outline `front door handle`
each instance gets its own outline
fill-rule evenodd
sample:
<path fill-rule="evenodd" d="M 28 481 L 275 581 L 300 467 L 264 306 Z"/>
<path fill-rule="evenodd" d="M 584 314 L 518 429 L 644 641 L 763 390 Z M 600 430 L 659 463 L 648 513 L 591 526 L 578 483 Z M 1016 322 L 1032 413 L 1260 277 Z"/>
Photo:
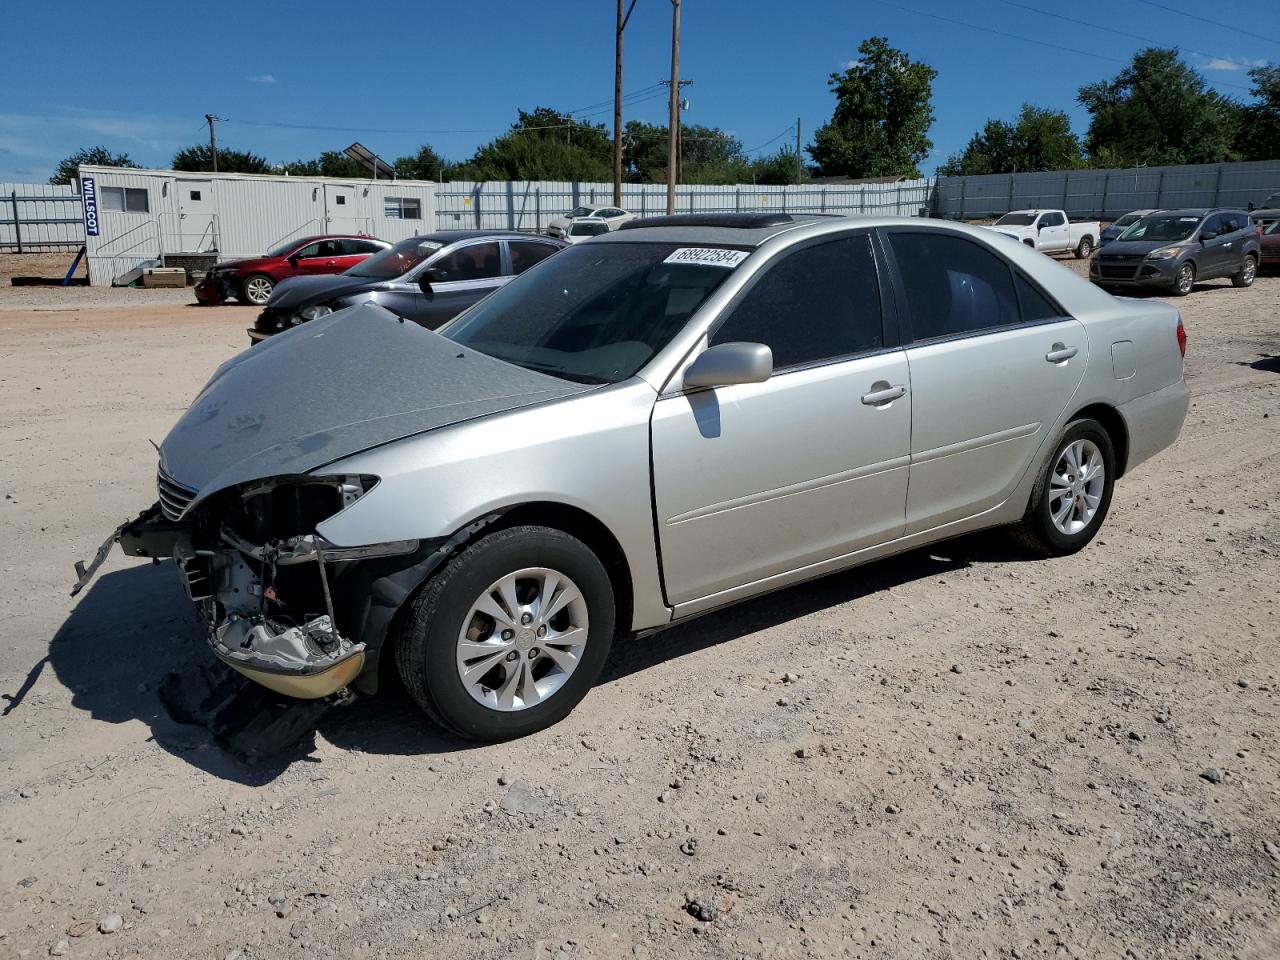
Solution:
<path fill-rule="evenodd" d="M 875 406 L 884 406 L 904 396 L 907 391 L 905 385 L 891 385 L 886 381 L 878 381 L 872 385 L 872 391 L 861 396 L 861 402 L 866 405 Z"/>
<path fill-rule="evenodd" d="M 1053 344 L 1050 350 L 1045 356 L 1045 361 L 1053 363 L 1064 363 L 1078 354 L 1078 348 L 1073 346 L 1068 347 L 1060 342 Z"/>

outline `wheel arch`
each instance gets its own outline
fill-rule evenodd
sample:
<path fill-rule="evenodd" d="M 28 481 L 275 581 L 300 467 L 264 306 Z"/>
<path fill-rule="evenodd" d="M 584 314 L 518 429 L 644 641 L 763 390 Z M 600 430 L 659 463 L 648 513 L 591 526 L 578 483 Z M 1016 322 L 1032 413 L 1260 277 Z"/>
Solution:
<path fill-rule="evenodd" d="M 1081 419 L 1092 419 L 1100 423 L 1107 432 L 1112 444 L 1115 455 L 1117 477 L 1122 476 L 1126 468 L 1129 450 L 1129 436 L 1127 424 L 1118 409 L 1106 403 L 1093 403 L 1079 409 L 1068 418 L 1067 423 Z"/>
<path fill-rule="evenodd" d="M 582 508 L 555 501 L 530 501 L 508 507 L 486 526 L 485 532 L 521 525 L 538 525 L 559 530 L 583 542 L 600 560 L 609 576 L 615 599 L 615 622 L 618 626 L 618 632 L 625 632 L 631 629 L 634 589 L 631 568 L 620 542 L 606 524 Z"/>

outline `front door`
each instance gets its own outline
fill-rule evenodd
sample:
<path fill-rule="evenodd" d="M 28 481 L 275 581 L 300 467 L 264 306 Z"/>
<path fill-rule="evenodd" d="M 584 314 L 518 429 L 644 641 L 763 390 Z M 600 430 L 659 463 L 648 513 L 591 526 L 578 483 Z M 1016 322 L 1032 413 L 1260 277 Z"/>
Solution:
<path fill-rule="evenodd" d="M 905 228 L 887 232 L 888 248 L 894 255 L 908 308 L 907 325 L 914 341 L 907 350 L 912 389 L 911 461 L 906 533 L 911 534 L 981 513 L 1005 502 L 1033 462 L 1036 452 L 1054 428 L 1081 381 L 1090 347 L 1082 324 L 1068 316 L 1025 277 L 983 243 L 958 234 Z"/>
<path fill-rule="evenodd" d="M 1201 234 L 1211 231 L 1219 235 L 1208 239 L 1202 239 L 1202 250 L 1197 262 L 1198 270 L 1197 279 L 1208 279 L 1223 276 L 1233 271 L 1239 250 L 1233 242 L 1236 238 L 1226 229 L 1228 225 L 1223 214 L 1216 214 L 1209 217 L 1201 229 Z"/>
<path fill-rule="evenodd" d="M 379 301 L 392 311 L 431 329 L 437 328 L 511 279 L 504 268 L 502 245 L 499 240 L 477 240 L 465 242 L 443 250 L 421 268 L 390 284 L 387 293 L 379 295 Z M 432 283 L 429 294 L 419 287 L 418 278 L 424 269 L 436 270 L 442 274 L 442 279 Z"/>
<path fill-rule="evenodd" d="M 718 602 L 717 597 L 737 588 L 757 589 L 765 581 L 900 535 L 904 524 L 911 409 L 907 363 L 903 351 L 886 348 L 876 264 L 868 234 L 860 233 L 811 244 L 786 253 L 763 272 L 709 335 L 709 345 L 741 341 L 767 344 L 774 353 L 774 372 L 766 382 L 667 394 L 656 402 L 651 426 L 655 501 L 667 600 L 688 612 Z"/>
<path fill-rule="evenodd" d="M 178 195 L 178 253 L 212 252 L 217 250 L 218 242 L 211 180 L 177 180 L 172 184 Z"/>
<path fill-rule="evenodd" d="M 1038 248 L 1045 251 L 1059 251 L 1067 249 L 1070 245 L 1070 228 L 1064 214 L 1057 212 L 1049 212 L 1041 215 L 1037 244 Z"/>

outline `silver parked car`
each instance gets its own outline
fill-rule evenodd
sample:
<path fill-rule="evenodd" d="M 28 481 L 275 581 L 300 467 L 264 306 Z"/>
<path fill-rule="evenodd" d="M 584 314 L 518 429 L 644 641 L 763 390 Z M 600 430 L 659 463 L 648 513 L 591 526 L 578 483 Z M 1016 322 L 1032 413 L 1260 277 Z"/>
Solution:
<path fill-rule="evenodd" d="M 1105 520 L 1116 479 L 1176 439 L 1188 408 L 1179 313 L 1163 302 L 1120 301 L 1043 256 L 978 228 L 925 220 L 747 215 L 661 218 L 637 222 L 547 259 L 433 333 L 367 303 L 314 320 L 232 358 L 219 369 L 160 447 L 159 503 L 113 534 L 88 570 L 79 564 L 80 589 L 118 538 L 127 555 L 175 558 L 190 595 L 207 617 L 209 644 L 222 661 L 269 687 L 304 698 L 375 688 L 380 664 L 392 661 L 414 699 L 437 721 L 463 736 L 493 740 L 524 735 L 562 719 L 592 687 L 616 634 L 645 632 L 736 601 L 979 528 L 1009 525 L 1039 554 L 1067 554 L 1086 546 Z"/>

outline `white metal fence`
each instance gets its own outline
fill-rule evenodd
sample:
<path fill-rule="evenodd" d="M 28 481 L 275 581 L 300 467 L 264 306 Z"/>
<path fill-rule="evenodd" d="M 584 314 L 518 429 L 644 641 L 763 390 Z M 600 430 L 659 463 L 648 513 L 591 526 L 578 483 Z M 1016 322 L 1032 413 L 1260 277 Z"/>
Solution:
<path fill-rule="evenodd" d="M 1114 219 L 1134 209 L 1225 206 L 1244 209 L 1280 189 L 1280 160 L 1250 162 L 1116 169 L 1079 170 L 939 178 L 936 185 L 934 214 L 955 219 L 977 219 L 1000 215 L 1014 209 L 1043 208 L 1063 208 L 1070 216 Z"/>
<path fill-rule="evenodd" d="M 0 250 L 19 253 L 78 249 L 85 242 L 81 199 L 75 188 L 69 185 L 59 185 L 0 182 Z"/>
<path fill-rule="evenodd" d="M 897 183 L 769 186 L 747 185 L 682 185 L 677 188 L 676 209 L 677 213 L 773 211 L 789 212 L 920 216 L 930 205 L 933 180 L 925 179 Z M 457 182 L 438 184 L 436 222 L 438 229 L 497 229 L 543 232 L 552 219 L 583 203 L 612 204 L 612 183 L 512 181 L 508 182 Z M 642 215 L 661 215 L 666 213 L 666 188 L 664 184 L 623 184 L 622 207 Z"/>

